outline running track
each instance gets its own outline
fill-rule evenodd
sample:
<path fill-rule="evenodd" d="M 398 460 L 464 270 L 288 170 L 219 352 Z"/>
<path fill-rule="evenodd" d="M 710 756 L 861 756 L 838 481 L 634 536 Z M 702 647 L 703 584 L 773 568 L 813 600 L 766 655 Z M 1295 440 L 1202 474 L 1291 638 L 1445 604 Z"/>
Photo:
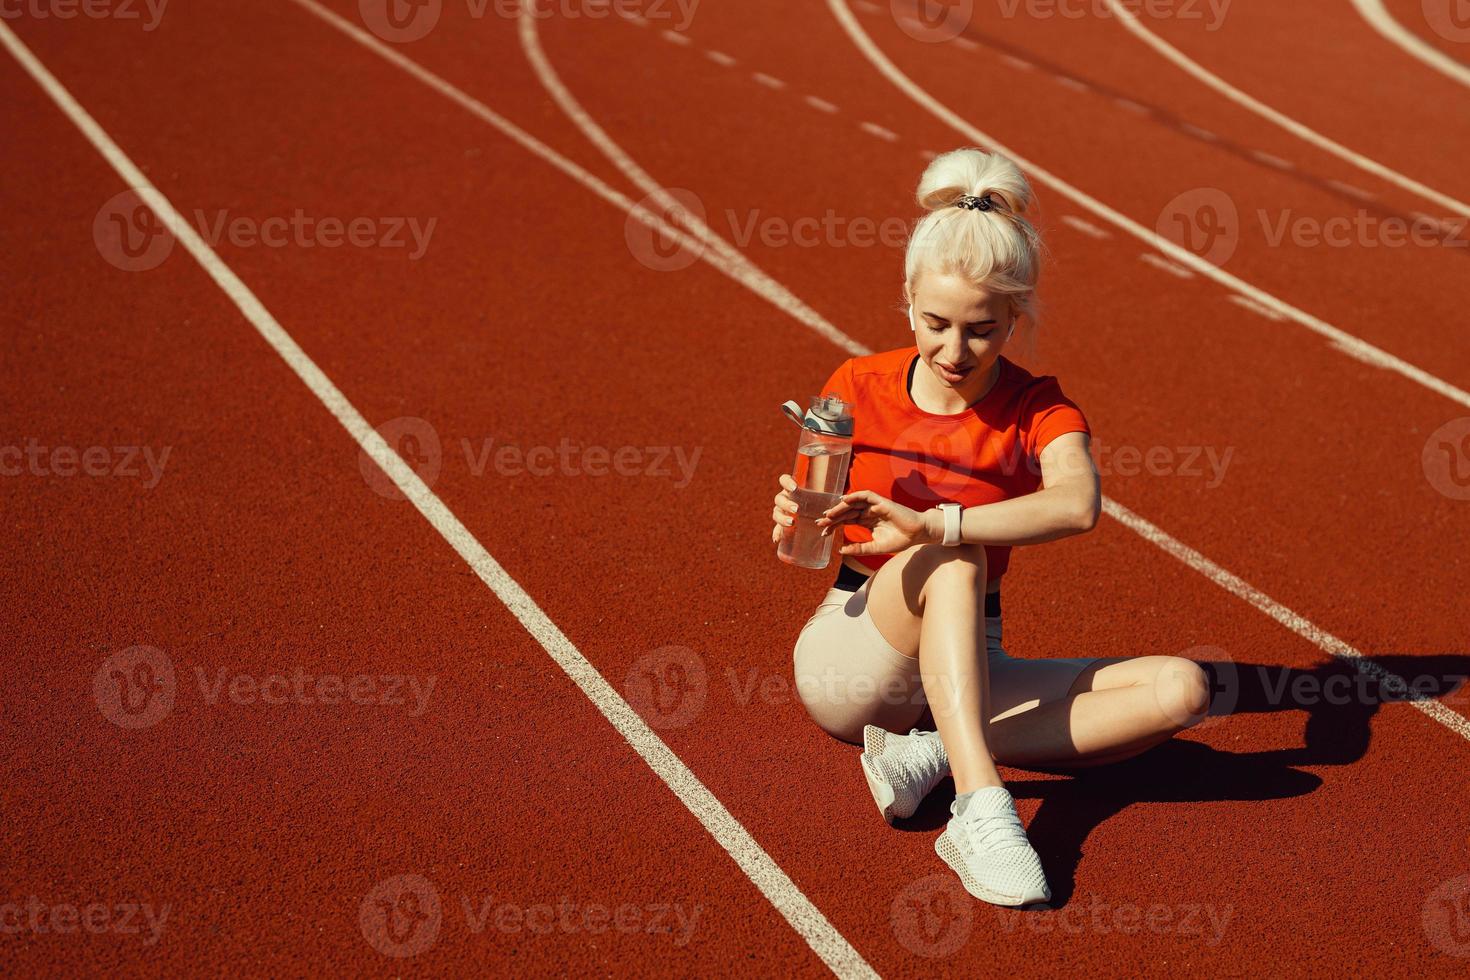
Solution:
<path fill-rule="evenodd" d="M 119 271 L 92 237 L 98 209 L 128 186 L 12 56 L 0 60 L 5 164 L 5 445 L 172 447 L 161 480 L 14 475 L 2 480 L 11 556 L 5 575 L 3 902 L 169 908 L 158 934 L 20 927 L 0 937 L 15 972 L 155 974 L 205 966 L 240 971 L 963 974 L 984 971 L 1462 973 L 1470 943 L 1453 916 L 1470 880 L 1465 674 L 1468 503 L 1438 491 L 1420 462 L 1429 435 L 1469 410 L 1189 271 L 1042 183 L 1049 316 L 1033 369 L 1058 374 L 1109 451 L 1168 447 L 1175 472 L 1103 471 L 1112 513 L 1151 521 L 1151 539 L 1121 521 L 1018 557 L 1007 588 L 1007 645 L 1023 656 L 1178 653 L 1236 664 L 1225 698 L 1237 708 L 1138 760 L 1075 778 L 1006 772 L 1057 894 L 1057 911 L 1020 918 L 965 900 L 931 850 L 948 805 L 943 789 L 897 831 L 876 820 L 850 750 L 819 735 L 789 691 L 789 645 L 829 579 L 780 566 L 760 542 L 792 432 L 774 407 L 816 385 L 846 353 L 778 305 L 791 295 L 867 350 L 902 345 L 898 250 L 833 240 L 811 248 L 750 240 L 735 247 L 780 288 L 761 296 L 707 260 L 664 273 L 639 260 L 639 225 L 593 186 L 645 196 L 547 94 L 520 23 L 450 3 L 427 38 L 391 48 L 532 135 L 588 177 L 578 181 L 298 2 L 171 6 L 156 32 L 115 20 L 21 18 L 4 22 L 181 213 L 435 218 L 427 250 L 217 244 L 220 258 L 370 425 L 422 418 L 442 444 L 431 492 L 667 746 L 673 767 L 635 727 L 613 725 L 444 535 L 389 485 L 338 420 L 181 245 L 151 271 Z M 984 133 L 1149 229 L 1179 195 L 1214 187 L 1245 215 L 1225 271 L 1454 387 L 1470 388 L 1466 248 L 1271 245 L 1255 209 L 1319 220 L 1364 209 L 1380 218 L 1429 208 L 1196 83 L 1109 22 L 978 15 L 956 42 L 919 44 L 880 6 L 842 8 L 911 82 Z M 907 218 L 923 155 L 970 142 L 880 73 L 826 3 L 704 2 L 684 32 L 621 18 L 538 20 L 533 41 L 586 114 L 661 186 L 692 190 L 716 233 L 729 241 L 749 218 Z M 1470 122 L 1462 89 L 1380 41 L 1346 4 L 1240 2 L 1218 32 L 1161 20 L 1149 27 L 1220 76 L 1333 139 L 1462 201 Z M 474 465 L 491 446 L 674 447 L 699 454 L 692 477 L 541 476 Z M 208 695 L 217 678 L 297 673 L 434 681 L 424 705 L 268 703 Z M 139 644 L 160 650 L 177 675 L 171 711 L 148 728 L 114 725 L 92 685 L 108 658 Z M 1323 648 L 1356 650 L 1400 678 L 1431 680 L 1429 710 L 1376 694 L 1339 703 L 1274 691 L 1358 673 Z M 377 898 L 431 897 L 439 897 L 438 933 L 419 950 L 365 931 Z M 557 905 L 636 912 L 622 927 L 531 929 L 528 910 Z M 1182 465 L 1191 446 L 1232 452 L 1223 479 Z M 355 1 L 317 6 L 362 30 Z M 1172 541 L 1208 558 L 1204 575 L 1168 551 Z"/>

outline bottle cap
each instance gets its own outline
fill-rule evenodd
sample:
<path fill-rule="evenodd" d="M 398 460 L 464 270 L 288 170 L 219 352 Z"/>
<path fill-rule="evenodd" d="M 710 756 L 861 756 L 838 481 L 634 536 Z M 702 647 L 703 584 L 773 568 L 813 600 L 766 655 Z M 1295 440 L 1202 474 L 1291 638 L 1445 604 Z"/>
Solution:
<path fill-rule="evenodd" d="M 784 414 L 803 428 L 820 434 L 847 437 L 853 435 L 853 419 L 849 410 L 850 406 L 835 394 L 830 393 L 811 398 L 811 408 L 803 414 L 797 402 L 791 399 L 780 406 Z"/>

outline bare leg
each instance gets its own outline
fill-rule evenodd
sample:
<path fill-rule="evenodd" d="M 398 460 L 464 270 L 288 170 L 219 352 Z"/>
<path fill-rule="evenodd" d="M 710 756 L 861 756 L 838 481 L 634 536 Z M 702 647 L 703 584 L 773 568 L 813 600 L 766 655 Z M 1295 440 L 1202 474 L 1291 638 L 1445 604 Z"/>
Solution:
<path fill-rule="evenodd" d="M 1079 676 L 1069 695 L 990 722 L 990 744 L 998 762 L 1016 766 L 1042 765 L 1063 768 L 1076 768 L 1108 764 L 1138 755 L 1204 718 L 1210 693 L 1205 672 L 1194 662 L 1176 657 L 1151 656 L 1135 658 L 1102 660 Z"/>
<path fill-rule="evenodd" d="M 869 610 L 879 631 L 898 650 L 919 660 L 931 713 L 946 748 L 958 793 L 1002 784 L 994 762 L 1022 766 L 1081 767 L 1106 764 L 1135 756 L 1204 718 L 1209 692 L 1204 672 L 1190 660 L 1159 656 L 1102 659 L 1081 674 L 1065 697 L 992 718 L 982 612 L 986 570 L 983 546 L 925 546 L 908 549 L 886 562 L 869 585 Z"/>
<path fill-rule="evenodd" d="M 983 546 L 946 547 L 929 545 L 912 548 L 884 564 L 870 585 L 869 610 L 880 632 L 901 652 L 918 657 L 926 697 L 948 756 L 957 794 L 989 786 L 1003 786 L 987 741 L 989 710 L 986 645 L 983 624 L 983 599 L 986 580 L 986 559 Z"/>
<path fill-rule="evenodd" d="M 923 616 L 919 657 L 925 692 L 947 753 L 957 795 L 1003 783 L 994 764 L 993 749 L 989 747 L 989 684 L 983 620 L 983 596 L 985 581 L 985 559 L 982 549 L 977 560 L 970 555 L 939 562 L 928 578 L 924 592 L 926 608 L 942 613 Z"/>

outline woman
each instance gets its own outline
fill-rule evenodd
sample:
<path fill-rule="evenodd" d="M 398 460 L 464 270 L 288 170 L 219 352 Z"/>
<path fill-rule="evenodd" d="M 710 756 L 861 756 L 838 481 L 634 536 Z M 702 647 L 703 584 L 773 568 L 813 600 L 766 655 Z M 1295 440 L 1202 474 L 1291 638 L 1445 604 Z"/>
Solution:
<path fill-rule="evenodd" d="M 1025 335 L 1034 331 L 1041 242 L 1024 213 L 1032 201 L 1032 188 L 1013 162 L 1001 155 L 963 148 L 935 158 L 920 179 L 917 202 L 927 210 L 907 245 L 904 292 L 915 345 L 843 362 L 823 388 L 851 404 L 856 427 L 847 494 L 818 521 L 826 533 L 841 532 L 839 577 L 799 635 L 793 654 L 797 687 L 812 719 L 834 737 L 865 745 L 859 763 L 883 818 L 909 817 L 936 783 L 952 773 L 957 796 L 935 850 L 976 898 L 1009 907 L 1050 900 L 1051 890 L 995 764 L 1054 769 L 1097 765 L 1130 758 L 1203 719 L 1208 707 L 1208 678 L 1196 662 L 1174 657 L 1012 659 L 1001 645 L 1000 586 L 1012 546 L 1042 543 L 1093 529 L 1101 507 L 1086 418 L 1051 376 L 1034 376 L 1002 355 L 1020 323 Z M 794 480 L 783 474 L 775 506 L 773 540 L 795 521 Z M 931 717 L 937 731 L 912 727 Z"/>

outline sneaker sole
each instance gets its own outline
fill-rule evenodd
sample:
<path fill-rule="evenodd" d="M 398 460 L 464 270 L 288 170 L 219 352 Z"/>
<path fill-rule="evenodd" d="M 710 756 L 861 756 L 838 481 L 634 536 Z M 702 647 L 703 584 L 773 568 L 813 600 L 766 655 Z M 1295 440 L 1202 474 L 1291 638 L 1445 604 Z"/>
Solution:
<path fill-rule="evenodd" d="M 1019 895 L 1006 895 L 993 891 L 976 880 L 970 872 L 957 844 L 950 836 L 947 829 L 936 839 L 935 850 L 938 856 L 956 873 L 967 892 L 978 899 L 989 903 L 1003 906 L 1014 907 L 1050 901 L 1049 891 L 1043 897 L 1029 899 Z"/>
<path fill-rule="evenodd" d="M 872 796 L 885 822 L 891 825 L 900 816 L 894 812 L 896 794 L 892 786 L 876 765 L 876 761 L 885 750 L 887 737 L 890 733 L 886 729 L 873 725 L 866 725 L 863 731 L 864 751 L 860 756 L 860 762 Z"/>
<path fill-rule="evenodd" d="M 884 820 L 891 825 L 895 817 L 893 810 L 896 795 L 892 787 L 877 770 L 875 764 L 876 756 L 871 756 L 865 751 L 860 757 L 860 763 L 872 796 Z"/>

